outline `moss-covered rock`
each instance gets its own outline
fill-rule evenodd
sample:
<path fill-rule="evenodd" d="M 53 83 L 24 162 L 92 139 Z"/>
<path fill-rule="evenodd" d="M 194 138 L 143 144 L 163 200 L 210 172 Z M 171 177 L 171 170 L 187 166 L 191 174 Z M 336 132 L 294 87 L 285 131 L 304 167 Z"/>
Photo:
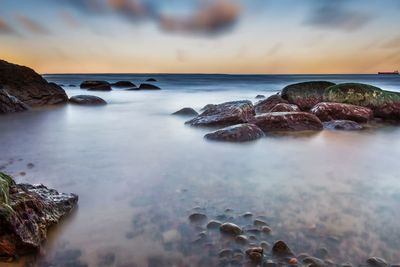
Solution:
<path fill-rule="evenodd" d="M 9 204 L 9 192 L 10 186 L 11 186 L 15 184 L 12 178 L 9 176 L 5 174 L 0 172 L 0 204 Z"/>

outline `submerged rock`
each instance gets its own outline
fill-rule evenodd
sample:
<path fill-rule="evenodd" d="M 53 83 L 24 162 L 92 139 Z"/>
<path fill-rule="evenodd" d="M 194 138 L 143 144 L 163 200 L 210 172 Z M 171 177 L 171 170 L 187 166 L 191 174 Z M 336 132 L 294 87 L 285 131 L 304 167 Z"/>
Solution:
<path fill-rule="evenodd" d="M 139 86 L 140 91 L 141 90 L 160 90 L 162 89 L 157 86 L 151 84 L 143 83 Z"/>
<path fill-rule="evenodd" d="M 153 78 L 150 78 L 145 81 L 149 82 L 157 82 L 157 80 Z"/>
<path fill-rule="evenodd" d="M 6 90 L 2 89 L 0 85 L 0 114 L 11 113 L 19 112 L 28 110 L 29 109 L 27 105 L 26 105 L 15 97 L 8 94 Z"/>
<path fill-rule="evenodd" d="M 103 84 L 105 85 L 99 85 L 91 87 L 86 90 L 90 91 L 110 91 L 112 90 L 111 85 Z"/>
<path fill-rule="evenodd" d="M 246 250 L 246 254 L 252 262 L 257 263 L 261 263 L 263 258 L 263 248 L 261 247 L 253 247 L 255 248 L 250 248 Z"/>
<path fill-rule="evenodd" d="M 279 103 L 270 110 L 270 112 L 299 112 L 301 111 L 299 107 L 298 106 L 293 104 Z"/>
<path fill-rule="evenodd" d="M 254 121 L 257 126 L 266 133 L 273 132 L 298 131 L 318 131 L 323 129 L 323 126 L 320 120 L 314 115 L 309 113 L 303 112 L 278 112 L 274 113 L 268 113 L 261 115 L 256 116 Z"/>
<path fill-rule="evenodd" d="M 252 141 L 260 138 L 264 136 L 263 132 L 260 128 L 253 124 L 245 123 L 246 124 L 241 124 L 227 127 L 205 135 L 206 139 L 217 141 L 238 142 L 243 142 Z"/>
<path fill-rule="evenodd" d="M 106 105 L 107 103 L 106 101 L 99 97 L 90 95 L 78 95 L 70 98 L 69 101 L 71 103 L 81 105 Z"/>
<path fill-rule="evenodd" d="M 220 229 L 221 232 L 225 234 L 237 236 L 237 235 L 241 235 L 243 232 L 241 228 L 235 224 L 231 223 L 225 223 L 221 225 L 219 229 Z"/>
<path fill-rule="evenodd" d="M 374 267 L 388 267 L 389 265 L 385 260 L 377 257 L 372 257 L 368 259 L 367 262 L 368 265 Z"/>
<path fill-rule="evenodd" d="M 344 130 L 351 131 L 358 130 L 362 130 L 364 127 L 358 123 L 353 121 L 347 120 L 333 120 L 335 121 L 324 122 L 323 125 L 325 129 L 334 130 Z"/>
<path fill-rule="evenodd" d="M 125 88 L 132 88 L 136 87 L 136 85 L 129 81 L 120 81 L 116 82 L 110 85 L 114 86 L 112 87 Z"/>
<path fill-rule="evenodd" d="M 189 218 L 190 222 L 194 223 L 201 222 L 205 221 L 207 218 L 208 217 L 204 214 L 200 213 L 194 213 L 189 216 Z"/>
<path fill-rule="evenodd" d="M 172 115 L 189 116 L 197 116 L 198 114 L 193 108 L 185 107 L 187 108 L 183 108 L 173 113 L 172 114 Z"/>
<path fill-rule="evenodd" d="M 255 114 L 254 107 L 250 101 L 233 101 L 211 106 L 203 111 L 200 115 L 185 123 L 194 126 L 228 126 L 238 124 L 245 123 L 253 119 Z"/>
<path fill-rule="evenodd" d="M 325 267 L 326 265 L 323 260 L 320 259 L 315 257 L 307 257 L 302 260 L 303 263 L 309 266 L 316 267 Z"/>
<path fill-rule="evenodd" d="M 283 99 L 287 100 L 289 103 L 297 105 L 300 109 L 306 111 L 310 109 L 320 102 L 323 102 L 325 89 L 336 84 L 330 82 L 324 81 L 312 81 L 310 82 L 305 82 L 294 84 L 287 86 L 283 89 L 281 94 Z"/>
<path fill-rule="evenodd" d="M 47 235 L 47 229 L 51 226 L 58 223 L 62 217 L 68 214 L 76 205 L 78 200 L 78 196 L 71 194 L 62 194 L 53 189 L 49 189 L 43 185 L 16 184 L 10 176 L 0 173 L 0 259 L 14 259 L 22 255 L 38 251 Z"/>
<path fill-rule="evenodd" d="M 218 229 L 222 224 L 221 222 L 216 220 L 213 220 L 209 222 L 206 227 L 208 229 Z"/>
<path fill-rule="evenodd" d="M 272 95 L 266 99 L 258 102 L 258 103 L 255 104 L 255 110 L 257 114 L 259 114 L 271 112 L 272 109 L 278 104 L 279 104 L 283 103 L 288 104 L 288 101 L 284 100 L 281 96 L 277 95 Z"/>
<path fill-rule="evenodd" d="M 312 108 L 310 112 L 317 116 L 321 121 L 340 120 L 349 120 L 357 122 L 363 123 L 367 122 L 373 118 L 373 111 L 366 107 L 358 106 L 350 104 L 338 103 L 323 102 L 316 105 Z"/>
<path fill-rule="evenodd" d="M 266 97 L 263 95 L 258 95 L 254 98 L 259 99 L 263 99 Z"/>
<path fill-rule="evenodd" d="M 67 102 L 68 98 L 64 90 L 59 86 L 53 83 L 49 83 L 33 70 L 27 67 L 14 64 L 1 60 L 0 61 L 0 85 L 6 90 L 8 95 L 12 96 L 28 106 L 32 107 L 57 104 Z"/>
<path fill-rule="evenodd" d="M 100 86 L 110 86 L 110 83 L 106 81 L 100 81 L 90 80 L 86 80 L 88 81 L 84 81 L 80 84 L 80 88 L 85 89 L 87 89 Z"/>
<path fill-rule="evenodd" d="M 281 241 L 278 241 L 273 245 L 272 250 L 273 255 L 280 257 L 290 256 L 294 254 L 292 252 L 285 242 Z"/>

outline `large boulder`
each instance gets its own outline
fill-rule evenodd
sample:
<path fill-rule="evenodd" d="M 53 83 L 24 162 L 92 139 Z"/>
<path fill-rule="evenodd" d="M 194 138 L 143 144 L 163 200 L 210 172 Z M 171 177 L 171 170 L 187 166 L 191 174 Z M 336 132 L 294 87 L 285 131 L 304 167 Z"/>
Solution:
<path fill-rule="evenodd" d="M 266 133 L 273 132 L 301 131 L 318 131 L 323 129 L 322 122 L 314 115 L 309 113 L 303 112 L 276 112 L 272 113 L 268 113 L 256 116 L 254 122 L 258 127 Z"/>
<path fill-rule="evenodd" d="M 318 104 L 311 109 L 311 113 L 317 116 L 321 121 L 340 120 L 351 120 L 357 122 L 364 123 L 368 121 L 373 118 L 373 112 L 370 108 L 364 107 L 349 104 L 337 103 L 323 102 Z"/>
<path fill-rule="evenodd" d="M 290 85 L 284 88 L 281 93 L 283 99 L 287 100 L 290 104 L 296 104 L 302 111 L 307 111 L 317 104 L 323 101 L 324 93 L 325 89 L 331 86 L 336 85 L 334 83 L 325 81 L 311 81 L 309 82 L 304 82 Z"/>
<path fill-rule="evenodd" d="M 25 104 L 33 107 L 37 106 L 57 104 L 67 102 L 68 98 L 64 90 L 59 86 L 53 83 L 49 83 L 33 70 L 27 67 L 14 64 L 1 60 L 0 61 L 0 85 L 6 90 L 8 94 L 16 98 Z"/>
<path fill-rule="evenodd" d="M 85 81 L 84 81 L 80 84 L 80 88 L 85 89 L 87 89 L 100 86 L 110 86 L 110 83 L 106 81 L 89 80 Z"/>
<path fill-rule="evenodd" d="M 325 129 L 334 130 L 340 130 L 351 131 L 362 130 L 364 127 L 358 123 L 353 121 L 347 120 L 331 120 L 333 121 L 323 122 L 323 126 Z"/>
<path fill-rule="evenodd" d="M 0 85 L 0 114 L 11 113 L 24 111 L 29 109 L 26 105 L 17 99 L 16 97 L 9 95 L 7 91 L 3 89 L 2 90 Z"/>
<path fill-rule="evenodd" d="M 22 255 L 39 251 L 42 244 L 46 239 L 48 227 L 56 224 L 76 206 L 78 200 L 78 196 L 71 194 L 62 194 L 53 189 L 49 189 L 42 185 L 16 184 L 10 176 L 0 173 L 0 259 L 9 261 L 17 258 Z"/>
<path fill-rule="evenodd" d="M 97 105 L 106 105 L 107 103 L 106 101 L 99 97 L 90 95 L 78 95 L 70 98 L 69 101 L 70 103 L 80 105 L 92 105 L 90 106 Z"/>
<path fill-rule="evenodd" d="M 371 108 L 374 112 L 374 116 L 386 119 L 391 119 L 400 120 L 400 93 L 396 92 L 386 91 L 374 86 L 360 83 L 345 83 L 334 86 L 332 86 L 326 89 L 324 95 L 324 101 L 329 102 L 334 102 L 351 104 Z"/>
<path fill-rule="evenodd" d="M 136 86 L 136 85 L 129 81 L 120 81 L 116 82 L 110 85 L 114 86 L 112 87 L 125 88 L 135 88 Z"/>
<path fill-rule="evenodd" d="M 253 119 L 255 115 L 254 107 L 250 101 L 231 101 L 233 102 L 228 102 L 217 105 L 210 106 L 199 115 L 186 123 L 192 126 L 228 126 L 238 124 L 245 123 Z"/>
<path fill-rule="evenodd" d="M 246 124 L 241 124 L 227 127 L 213 132 L 205 135 L 206 139 L 217 141 L 238 142 L 243 142 L 252 141 L 260 138 L 264 136 L 263 131 L 257 126 L 253 124 L 245 123 Z"/>
<path fill-rule="evenodd" d="M 271 112 L 271 111 L 277 104 L 284 103 L 288 104 L 288 101 L 284 100 L 281 96 L 277 95 L 273 95 L 264 100 L 257 102 L 254 107 L 257 114 L 259 114 Z"/>

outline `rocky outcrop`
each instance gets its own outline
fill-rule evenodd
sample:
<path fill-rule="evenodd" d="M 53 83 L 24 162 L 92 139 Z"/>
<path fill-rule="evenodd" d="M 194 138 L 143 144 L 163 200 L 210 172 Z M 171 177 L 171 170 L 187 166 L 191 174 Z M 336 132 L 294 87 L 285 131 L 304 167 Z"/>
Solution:
<path fill-rule="evenodd" d="M 325 122 L 324 121 L 323 126 L 325 129 L 334 130 L 338 130 L 353 131 L 362 130 L 364 127 L 358 123 L 353 121 L 347 120 L 331 120 L 333 121 Z"/>
<path fill-rule="evenodd" d="M 149 78 L 145 81 L 150 82 L 157 82 L 157 80 L 153 78 Z"/>
<path fill-rule="evenodd" d="M 318 131 L 323 129 L 323 126 L 320 120 L 314 115 L 309 113 L 303 112 L 276 112 L 274 113 L 268 113 L 256 116 L 254 122 L 258 127 L 266 133 L 273 132 L 301 131 Z"/>
<path fill-rule="evenodd" d="M 288 86 L 283 89 L 281 93 L 283 99 L 287 100 L 289 103 L 297 105 L 301 110 L 306 111 L 310 110 L 313 107 L 324 100 L 324 93 L 325 89 L 336 84 L 330 82 L 324 81 L 312 81 L 310 82 L 306 82 L 294 84 Z"/>
<path fill-rule="evenodd" d="M 111 85 L 107 85 L 105 84 L 103 85 L 93 86 L 93 87 L 86 89 L 89 91 L 110 91 L 112 90 Z"/>
<path fill-rule="evenodd" d="M 132 88 L 136 87 L 136 85 L 129 81 L 120 81 L 116 82 L 110 85 L 114 86 L 112 87 L 125 88 Z"/>
<path fill-rule="evenodd" d="M 301 111 L 299 107 L 298 106 L 293 104 L 279 103 L 270 110 L 270 112 L 299 112 Z"/>
<path fill-rule="evenodd" d="M 142 83 L 139 87 L 140 90 L 160 90 L 162 89 L 157 86 L 150 84 L 146 83 Z"/>
<path fill-rule="evenodd" d="M 67 102 L 68 98 L 64 90 L 59 86 L 53 83 L 49 83 L 33 70 L 27 67 L 14 64 L 1 60 L 0 61 L 0 84 L 9 95 L 14 97 L 23 103 L 31 107 L 57 104 Z"/>
<path fill-rule="evenodd" d="M 78 95 L 70 98 L 69 101 L 70 103 L 80 105 L 91 105 L 89 106 L 98 105 L 106 105 L 107 103 L 106 101 L 99 97 L 90 95 Z"/>
<path fill-rule="evenodd" d="M 199 115 L 193 108 L 185 107 L 187 108 L 183 108 L 173 113 L 172 114 L 172 115 L 187 116 L 195 116 Z"/>
<path fill-rule="evenodd" d="M 221 129 L 211 133 L 205 135 L 206 139 L 217 141 L 236 142 L 243 142 L 252 141 L 260 138 L 264 136 L 263 132 L 260 128 L 253 124 L 245 123 L 247 124 L 241 124 L 228 127 Z"/>
<path fill-rule="evenodd" d="M 271 111 L 277 104 L 284 103 L 288 104 L 288 101 L 284 100 L 281 96 L 277 95 L 272 95 L 266 99 L 258 102 L 255 105 L 255 110 L 257 114 L 259 114 L 271 112 Z"/>
<path fill-rule="evenodd" d="M 324 101 L 329 102 L 334 102 L 351 104 L 359 106 L 367 107 L 373 110 L 376 117 L 387 119 L 400 120 L 400 93 L 395 92 L 385 91 L 377 87 L 365 84 L 355 83 L 346 83 L 330 87 L 325 90 L 324 97 Z"/>
<path fill-rule="evenodd" d="M 366 123 L 373 118 L 373 111 L 367 107 L 363 107 L 349 104 L 338 103 L 334 103 L 322 102 L 313 107 L 310 112 L 317 116 L 321 121 L 340 120 L 349 120 L 362 123 Z"/>
<path fill-rule="evenodd" d="M 85 89 L 87 89 L 100 86 L 110 86 L 110 83 L 106 81 L 86 80 L 88 81 L 84 81 L 80 84 L 80 88 Z"/>
<path fill-rule="evenodd" d="M 253 119 L 255 115 L 254 107 L 250 101 L 235 101 L 231 102 L 228 102 L 217 105 L 210 106 L 205 110 L 198 116 L 191 120 L 185 123 L 193 126 L 228 126 L 238 124 L 245 123 Z"/>
<path fill-rule="evenodd" d="M 15 97 L 8 94 L 6 90 L 0 88 L 0 114 L 11 113 L 24 111 L 30 109 L 25 104 L 20 101 Z"/>
<path fill-rule="evenodd" d="M 42 185 L 16 184 L 10 176 L 0 173 L 0 259 L 9 261 L 29 253 L 37 252 L 46 238 L 48 228 L 53 225 L 57 224 L 63 216 L 67 215 L 77 205 L 78 197 L 73 194 L 62 194 L 53 189 L 49 189 Z"/>

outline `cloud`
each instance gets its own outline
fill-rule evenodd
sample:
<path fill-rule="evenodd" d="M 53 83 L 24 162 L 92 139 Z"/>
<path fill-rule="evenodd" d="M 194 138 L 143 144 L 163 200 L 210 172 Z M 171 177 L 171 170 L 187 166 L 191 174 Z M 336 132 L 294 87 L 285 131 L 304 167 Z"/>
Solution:
<path fill-rule="evenodd" d="M 382 45 L 382 48 L 390 48 L 399 49 L 400 47 L 400 36 L 398 36 L 388 41 Z"/>
<path fill-rule="evenodd" d="M 17 20 L 25 29 L 34 34 L 49 34 L 50 32 L 42 25 L 36 21 L 33 20 L 27 17 L 21 15 L 17 15 L 16 18 Z"/>
<path fill-rule="evenodd" d="M 139 0 L 108 0 L 109 7 L 114 11 L 121 15 L 133 20 L 144 19 L 142 18 L 150 17 L 152 13 L 150 10 L 149 6 L 143 1 Z"/>
<path fill-rule="evenodd" d="M 0 34 L 15 34 L 15 31 L 14 30 L 4 19 L 0 18 Z"/>
<path fill-rule="evenodd" d="M 347 2 L 343 0 L 338 0 L 334 1 L 320 1 L 323 3 L 317 3 L 315 7 L 312 10 L 310 16 L 303 22 L 307 25 L 323 28 L 330 28 L 343 30 L 348 31 L 354 31 L 362 28 L 368 24 L 373 18 L 371 15 L 350 9 L 345 5 Z"/>
<path fill-rule="evenodd" d="M 105 7 L 102 1 L 96 0 L 61 0 L 63 1 L 67 4 L 68 4 L 80 11 L 90 13 L 103 13 L 105 9 Z"/>

